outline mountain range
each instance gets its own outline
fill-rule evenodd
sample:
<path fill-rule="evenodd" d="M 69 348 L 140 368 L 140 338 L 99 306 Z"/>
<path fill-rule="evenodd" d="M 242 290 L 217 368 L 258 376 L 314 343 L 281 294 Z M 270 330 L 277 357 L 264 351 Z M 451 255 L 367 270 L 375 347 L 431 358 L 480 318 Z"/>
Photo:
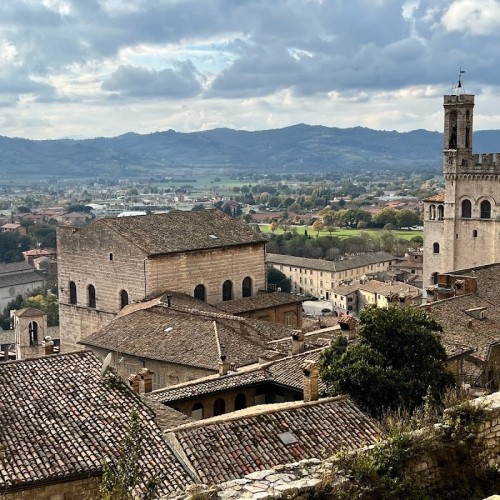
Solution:
<path fill-rule="evenodd" d="M 374 171 L 387 169 L 405 171 L 420 170 L 439 173 L 442 167 L 442 134 L 423 130 L 402 133 L 394 131 L 379 131 L 361 127 L 343 129 L 300 124 L 284 128 L 251 132 L 222 128 L 199 132 L 182 133 L 172 130 L 147 134 L 129 133 L 112 138 L 41 140 L 0 137 L 0 174 L 35 177 L 133 177 L 138 175 L 161 174 L 170 175 L 184 167 L 195 169 L 225 169 L 237 171 L 272 172 L 313 172 L 364 170 Z M 495 152 L 500 142 L 500 130 L 477 131 L 474 135 L 474 151 Z"/>

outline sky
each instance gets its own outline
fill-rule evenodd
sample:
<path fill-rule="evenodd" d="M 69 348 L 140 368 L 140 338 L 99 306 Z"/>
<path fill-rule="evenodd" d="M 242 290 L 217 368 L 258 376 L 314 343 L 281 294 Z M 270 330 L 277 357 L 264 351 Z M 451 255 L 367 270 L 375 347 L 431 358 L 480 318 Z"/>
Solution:
<path fill-rule="evenodd" d="M 411 131 L 416 129 L 443 130 L 442 95 L 450 93 L 462 67 L 464 91 L 476 95 L 474 130 L 500 128 L 500 0 L 50 0 L 0 0 L 0 136 L 36 139 L 111 137 L 129 132 L 148 133 L 173 129 L 184 133 L 226 127 L 242 130 L 277 129 L 299 123 L 342 128 L 360 126 L 381 130 Z"/>

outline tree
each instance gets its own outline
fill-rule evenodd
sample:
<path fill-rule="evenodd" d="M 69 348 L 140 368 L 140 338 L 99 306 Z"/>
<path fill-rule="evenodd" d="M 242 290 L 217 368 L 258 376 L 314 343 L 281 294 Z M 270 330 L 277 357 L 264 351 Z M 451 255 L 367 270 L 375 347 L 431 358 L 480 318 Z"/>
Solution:
<path fill-rule="evenodd" d="M 349 345 L 345 337 L 341 337 L 329 348 L 324 351 L 321 360 L 321 376 L 331 394 L 348 393 L 358 405 L 373 416 L 379 416 L 385 411 L 402 407 L 411 410 L 423 404 L 424 398 L 428 392 L 437 399 L 442 392 L 453 383 L 452 375 L 447 372 L 444 365 L 446 354 L 437 334 L 441 329 L 440 325 L 423 309 L 412 307 L 404 309 L 394 306 L 387 308 L 379 308 L 370 305 L 360 314 L 359 342 Z"/>
<path fill-rule="evenodd" d="M 281 288 L 281 291 L 289 293 L 291 292 L 291 280 L 283 273 L 277 269 L 273 267 L 269 267 L 267 270 L 267 283 L 270 285 L 274 285 L 278 288 Z"/>
<path fill-rule="evenodd" d="M 315 221 L 314 222 L 312 225 L 313 229 L 317 232 L 317 235 L 319 235 L 319 232 L 323 230 L 324 226 L 322 220 L 319 219 Z"/>
<path fill-rule="evenodd" d="M 120 446 L 118 457 L 113 461 L 106 459 L 103 460 L 103 471 L 100 489 L 100 493 L 102 500 L 133 500 L 139 498 L 143 500 L 148 500 L 154 498 L 158 483 L 157 479 L 153 479 L 145 480 L 143 468 L 141 464 L 142 446 L 142 438 L 140 417 L 138 412 L 134 409 L 131 413 L 129 425 L 125 436 Z M 141 496 L 137 496 L 138 490 L 141 490 Z"/>

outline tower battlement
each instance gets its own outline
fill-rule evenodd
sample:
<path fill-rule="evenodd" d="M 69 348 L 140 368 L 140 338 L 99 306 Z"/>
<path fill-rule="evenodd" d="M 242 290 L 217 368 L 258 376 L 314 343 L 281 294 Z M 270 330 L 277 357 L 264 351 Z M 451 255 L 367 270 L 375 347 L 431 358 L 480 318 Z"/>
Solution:
<path fill-rule="evenodd" d="M 459 104 L 461 105 L 466 104 L 473 105 L 474 103 L 474 98 L 475 96 L 471 94 L 461 94 L 457 95 L 444 95 L 444 105 L 450 105 Z"/>

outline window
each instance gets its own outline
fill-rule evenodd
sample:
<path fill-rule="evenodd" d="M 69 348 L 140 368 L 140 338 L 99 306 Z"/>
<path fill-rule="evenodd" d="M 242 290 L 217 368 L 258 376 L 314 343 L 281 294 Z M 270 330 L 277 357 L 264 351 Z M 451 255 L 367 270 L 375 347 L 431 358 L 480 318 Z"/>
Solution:
<path fill-rule="evenodd" d="M 38 324 L 36 321 L 32 321 L 31 323 L 30 321 L 28 328 L 29 332 L 30 344 L 32 346 L 38 344 Z"/>
<path fill-rule="evenodd" d="M 205 302 L 206 300 L 206 290 L 204 285 L 200 284 L 196 286 L 194 290 L 194 298 Z"/>
<path fill-rule="evenodd" d="M 128 294 L 126 290 L 122 290 L 120 293 L 120 309 L 122 309 L 127 305 L 129 304 L 129 298 Z"/>
<path fill-rule="evenodd" d="M 444 206 L 439 204 L 437 208 L 438 220 L 443 220 L 444 218 Z"/>
<path fill-rule="evenodd" d="M 157 390 L 162 388 L 163 386 L 162 387 L 161 375 L 158 373 L 153 373 L 152 386 L 152 390 Z"/>
<path fill-rule="evenodd" d="M 464 200 L 462 201 L 461 210 L 461 214 L 462 218 L 471 218 L 472 210 L 472 206 L 470 200 Z"/>
<path fill-rule="evenodd" d="M 477 230 L 473 230 L 472 233 L 472 237 L 475 238 L 476 238 L 478 234 Z"/>
<path fill-rule="evenodd" d="M 295 326 L 294 318 L 294 314 L 292 313 L 285 313 L 284 315 L 285 325 L 288 326 L 292 327 Z"/>
<path fill-rule="evenodd" d="M 436 217 L 436 208 L 433 204 L 429 206 L 429 218 L 430 220 L 434 220 Z"/>
<path fill-rule="evenodd" d="M 240 410 L 246 408 L 246 397 L 243 393 L 239 393 L 236 397 L 235 400 L 235 408 L 234 406 L 235 411 Z"/>
<path fill-rule="evenodd" d="M 435 254 L 439 254 L 440 252 L 440 247 L 439 243 L 435 242 L 433 245 L 433 253 Z"/>
<path fill-rule="evenodd" d="M 89 285 L 87 289 L 88 299 L 88 307 L 95 308 L 96 308 L 96 295 L 95 288 L 93 285 Z"/>
<path fill-rule="evenodd" d="M 113 253 L 109 253 L 109 260 L 112 261 L 113 261 Z"/>
<path fill-rule="evenodd" d="M 232 283 L 230 280 L 226 280 L 223 284 L 222 291 L 222 300 L 224 301 L 228 301 L 232 299 Z"/>
<path fill-rule="evenodd" d="M 437 272 L 433 272 L 431 276 L 432 284 L 437 284 L 438 282 L 438 274 Z"/>
<path fill-rule="evenodd" d="M 252 295 L 252 281 L 250 277 L 245 277 L 242 283 L 242 297 L 251 297 Z"/>
<path fill-rule="evenodd" d="M 204 418 L 204 409 L 203 404 L 198 402 L 193 405 L 191 412 L 191 418 L 194 420 L 200 420 Z"/>
<path fill-rule="evenodd" d="M 480 205 L 480 218 L 483 219 L 487 219 L 491 218 L 491 203 L 487 200 L 483 200 Z"/>
<path fill-rule="evenodd" d="M 255 405 L 265 404 L 266 402 L 266 392 L 264 388 L 260 388 L 256 390 L 255 395 Z"/>
<path fill-rule="evenodd" d="M 214 416 L 223 415 L 225 412 L 225 400 L 221 398 L 219 398 L 215 400 L 213 407 L 213 414 Z"/>
<path fill-rule="evenodd" d="M 70 303 L 70 304 L 75 305 L 77 304 L 77 293 L 76 284 L 72 281 L 69 282 Z"/>

